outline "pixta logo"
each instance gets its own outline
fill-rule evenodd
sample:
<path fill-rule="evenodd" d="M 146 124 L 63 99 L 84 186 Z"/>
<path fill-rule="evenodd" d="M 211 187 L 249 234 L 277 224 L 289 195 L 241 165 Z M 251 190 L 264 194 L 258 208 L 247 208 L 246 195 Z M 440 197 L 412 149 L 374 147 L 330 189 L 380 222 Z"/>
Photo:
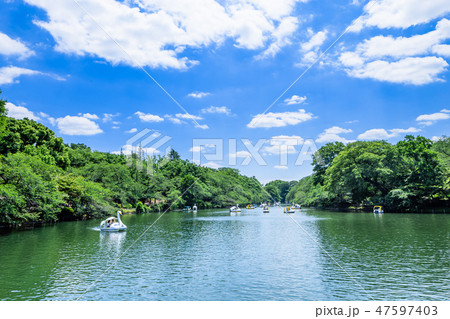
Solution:
<path fill-rule="evenodd" d="M 172 138 L 168 136 L 164 135 L 157 131 L 146 128 L 135 135 L 126 141 L 125 150 L 124 154 L 127 155 L 127 165 L 130 167 L 134 167 L 138 170 L 143 171 L 150 175 L 153 175 L 157 168 L 166 164 L 170 159 L 171 146 L 166 145 Z"/>
<path fill-rule="evenodd" d="M 319 163 L 323 162 L 313 139 L 304 139 L 298 136 L 280 136 L 269 139 L 258 139 L 256 142 L 246 138 L 236 139 L 206 138 L 200 139 L 193 139 L 191 151 L 192 153 L 192 161 L 198 164 L 213 167 L 217 163 L 225 164 L 228 166 L 247 166 L 253 161 L 259 166 L 268 166 L 266 160 L 270 157 L 276 157 L 277 161 L 276 167 L 281 168 L 287 168 L 289 160 L 296 166 L 301 166 L 306 162 L 312 161 L 313 157 Z"/>

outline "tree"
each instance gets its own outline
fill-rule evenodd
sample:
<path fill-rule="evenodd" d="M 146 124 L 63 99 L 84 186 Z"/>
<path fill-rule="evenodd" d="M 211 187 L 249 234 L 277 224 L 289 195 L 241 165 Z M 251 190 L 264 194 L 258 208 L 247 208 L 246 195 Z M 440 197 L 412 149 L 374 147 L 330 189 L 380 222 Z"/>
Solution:
<path fill-rule="evenodd" d="M 64 201 L 64 197 L 62 193 L 58 192 L 57 184 L 54 179 L 60 173 L 60 169 L 42 162 L 39 158 L 23 154 L 10 154 L 0 160 L 0 185 L 1 189 L 0 212 L 0 222 L 11 224 L 20 224 L 24 222 L 47 221 L 57 221 L 57 215 Z"/>
<path fill-rule="evenodd" d="M 41 159 L 45 161 L 48 160 L 48 156 L 51 156 L 56 165 L 64 169 L 68 167 L 70 163 L 67 147 L 64 144 L 62 139 L 55 136 L 55 133 L 51 130 L 43 125 L 27 118 L 19 120 L 11 118 L 6 118 L 6 127 L 0 139 L 0 154 L 4 154 L 22 152 L 26 152 L 34 156 L 44 155 Z"/>
<path fill-rule="evenodd" d="M 278 188 L 273 184 L 269 184 L 264 187 L 264 188 L 267 193 L 270 194 L 271 200 L 277 202 L 279 202 L 281 199 L 280 193 Z"/>
<path fill-rule="evenodd" d="M 270 182 L 264 187 L 266 191 L 274 197 L 274 200 L 276 196 L 277 197 L 276 201 L 285 202 L 286 200 L 286 196 L 291 188 L 292 187 L 298 182 L 292 181 L 290 182 L 286 181 L 276 180 Z M 274 190 L 273 187 L 277 188 L 277 191 Z"/>
<path fill-rule="evenodd" d="M 444 185 L 442 189 L 441 188 L 441 193 L 440 197 L 444 199 L 450 199 L 450 138 L 445 136 L 433 143 L 432 147 L 431 149 L 436 152 L 441 163 L 444 174 Z"/>
<path fill-rule="evenodd" d="M 368 198 L 377 195 L 382 197 L 387 195 L 391 189 L 394 189 L 399 181 L 398 176 L 402 170 L 399 161 L 399 157 L 394 146 L 384 141 L 373 141 L 371 142 L 357 142 L 349 144 L 334 158 L 331 165 L 326 170 L 324 178 L 325 189 L 338 198 L 341 203 L 349 204 L 353 203 L 358 204 L 364 203 Z"/>
<path fill-rule="evenodd" d="M 404 140 L 397 143 L 396 147 L 399 153 L 402 157 L 404 173 L 403 179 L 405 184 L 403 189 L 407 191 L 415 202 L 421 202 L 432 198 L 437 195 L 442 187 L 444 176 L 444 167 L 439 160 L 438 153 L 431 149 L 433 145 L 432 141 L 421 136 L 416 137 L 408 135 Z"/>
<path fill-rule="evenodd" d="M 181 158 L 179 154 L 179 153 L 172 149 L 171 150 L 169 154 L 170 161 L 171 160 L 179 160 Z"/>
<path fill-rule="evenodd" d="M 336 142 L 332 143 L 328 143 L 319 149 L 313 156 L 313 163 L 312 161 L 314 176 L 313 180 L 314 184 L 318 184 L 323 185 L 324 183 L 324 178 L 326 170 L 332 163 L 333 159 L 345 148 L 344 144 L 340 142 Z"/>
<path fill-rule="evenodd" d="M 6 103 L 8 101 L 1 99 L 0 100 L 0 132 L 2 132 L 6 124 L 6 118 L 7 114 Z M 0 96 L 2 92 L 0 89 Z"/>

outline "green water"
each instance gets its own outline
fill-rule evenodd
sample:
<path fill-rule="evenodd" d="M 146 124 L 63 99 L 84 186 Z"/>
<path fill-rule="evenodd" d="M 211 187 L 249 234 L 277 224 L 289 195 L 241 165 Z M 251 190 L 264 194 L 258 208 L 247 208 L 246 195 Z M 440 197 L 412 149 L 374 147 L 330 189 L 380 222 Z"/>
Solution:
<path fill-rule="evenodd" d="M 372 300 L 450 300 L 450 215 L 387 214 L 380 216 L 363 213 L 339 213 L 314 210 L 304 210 L 288 216 L 278 208 L 271 208 L 270 214 L 263 214 L 261 208 L 254 210 L 243 210 L 241 214 L 233 215 L 224 210 L 200 211 L 196 214 L 176 212 L 167 213 L 150 228 L 160 214 L 127 215 L 122 218 L 129 231 L 121 233 L 102 233 L 97 230 L 100 220 L 63 223 L 27 231 L 14 231 L 0 236 L 0 300 Z"/>

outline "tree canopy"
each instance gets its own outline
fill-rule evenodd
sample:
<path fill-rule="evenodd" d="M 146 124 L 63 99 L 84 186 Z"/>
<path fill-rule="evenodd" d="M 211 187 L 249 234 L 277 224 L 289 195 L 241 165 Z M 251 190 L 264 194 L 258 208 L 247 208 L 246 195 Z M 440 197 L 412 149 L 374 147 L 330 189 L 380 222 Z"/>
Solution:
<path fill-rule="evenodd" d="M 84 144 L 74 144 L 66 145 L 53 131 L 41 124 L 29 119 L 19 120 L 5 117 L 6 128 L 0 133 L 0 224 L 17 225 L 29 222 L 47 222 L 98 217 L 112 212 L 116 209 L 129 209 L 136 208 L 136 212 L 158 211 L 169 208 L 173 209 L 196 205 L 200 208 L 214 208 L 237 204 L 244 205 L 270 199 L 256 178 L 241 175 L 238 170 L 229 168 L 214 169 L 203 167 L 182 159 L 178 153 L 173 149 L 167 157 L 144 157 L 139 154 L 133 154 L 128 156 L 94 151 Z"/>
<path fill-rule="evenodd" d="M 297 201 L 309 206 L 338 207 L 385 205 L 389 210 L 402 211 L 416 211 L 421 207 L 425 207 L 440 202 L 442 206 L 449 198 L 449 159 L 450 149 L 449 138 L 445 137 L 435 142 L 421 136 L 414 137 L 409 135 L 394 145 L 384 141 L 360 141 L 344 145 L 340 143 L 330 143 L 320 148 L 314 156 L 312 176 L 303 179 L 289 191 L 287 197 L 288 201 Z"/>

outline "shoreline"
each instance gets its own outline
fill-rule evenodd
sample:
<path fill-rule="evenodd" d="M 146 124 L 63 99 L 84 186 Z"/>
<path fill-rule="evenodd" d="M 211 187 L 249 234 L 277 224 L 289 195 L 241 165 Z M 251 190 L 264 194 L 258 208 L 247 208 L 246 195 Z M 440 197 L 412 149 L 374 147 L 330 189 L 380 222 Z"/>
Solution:
<path fill-rule="evenodd" d="M 42 221 L 30 222 L 25 222 L 18 226 L 16 225 L 10 225 L 0 224 L 0 236 L 9 233 L 14 230 L 21 231 L 34 230 L 32 229 L 50 226 L 59 223 L 74 222 L 91 220 L 105 218 L 107 215 L 103 217 L 97 218 L 86 218 L 69 220 L 65 220 L 46 222 Z M 436 208 L 420 209 L 417 211 L 388 211 L 383 214 L 412 214 L 433 215 L 450 214 L 450 207 L 438 207 Z M 346 208 L 332 207 L 323 207 L 303 206 L 302 204 L 302 208 L 322 210 L 339 213 L 371 213 L 373 212 L 365 207 L 350 207 Z M 147 214 L 162 213 L 157 211 L 153 211 L 142 213 L 136 213 L 136 209 L 127 209 L 121 210 L 124 215 L 140 215 Z M 185 212 L 184 208 L 166 211 L 169 212 Z M 207 208 L 207 210 L 212 209 L 222 209 L 226 207 L 222 207 L 218 208 Z M 198 209 L 200 211 L 206 209 Z"/>

